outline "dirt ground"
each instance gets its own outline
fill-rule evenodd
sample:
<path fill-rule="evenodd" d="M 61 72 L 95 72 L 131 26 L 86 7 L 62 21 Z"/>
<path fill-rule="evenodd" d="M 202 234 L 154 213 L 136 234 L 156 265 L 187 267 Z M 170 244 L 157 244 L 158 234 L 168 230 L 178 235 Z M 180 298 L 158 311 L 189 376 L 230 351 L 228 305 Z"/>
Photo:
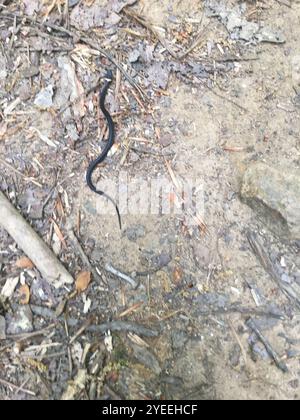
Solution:
<path fill-rule="evenodd" d="M 50 11 L 46 21 L 91 36 L 113 54 L 140 86 L 149 99 L 142 98 L 123 76 L 118 88 L 115 83 L 108 96 L 107 106 L 113 114 L 117 130 L 116 146 L 98 174 L 100 186 L 107 179 L 117 182 L 120 173 L 125 171 L 130 180 L 166 178 L 174 182 L 195 179 L 203 189 L 204 205 L 201 216 L 207 228 L 187 227 L 185 215 L 122 215 L 123 228 L 120 233 L 115 214 L 98 215 L 99 199 L 85 185 L 85 172 L 89 161 L 97 156 L 104 121 L 97 106 L 97 93 L 88 91 L 109 66 L 108 60 L 82 41 L 54 29 L 50 32 L 36 25 L 35 17 L 43 21 L 50 2 L 27 1 L 21 2 L 2 2 L 5 7 L 0 10 L 0 145 L 1 189 L 56 253 L 74 278 L 90 268 L 82 260 L 69 235 L 72 226 L 93 268 L 98 270 L 87 290 L 70 299 L 62 316 L 55 319 L 55 309 L 73 288 L 53 289 L 31 266 L 18 267 L 22 252 L 4 230 L 0 230 L 0 287 L 18 276 L 19 281 L 0 311 L 6 323 L 6 337 L 0 340 L 0 399 L 53 399 L 68 398 L 91 399 L 299 399 L 300 345 L 299 312 L 279 289 L 254 254 L 247 237 L 250 231 L 255 234 L 288 275 L 300 279 L 299 242 L 287 242 L 277 238 L 240 197 L 240 188 L 244 171 L 252 162 L 264 162 L 273 167 L 281 165 L 299 169 L 300 159 L 300 75 L 300 1 L 226 1 L 229 10 L 239 7 L 246 19 L 284 34 L 283 43 L 235 39 L 209 1 L 181 0 L 141 0 L 128 8 L 156 26 L 173 47 L 182 45 L 180 52 L 187 49 L 204 27 L 200 42 L 182 61 L 174 58 L 149 29 L 122 11 L 118 23 L 92 30 L 79 28 L 80 14 L 76 15 L 77 3 L 70 8 L 67 22 L 62 0 Z M 249 326 L 251 316 L 289 371 L 284 373 Z M 64 105 L 71 99 L 65 92 L 71 82 L 72 67 L 79 92 L 85 92 L 84 100 L 77 102 L 69 113 Z M 132 58 L 141 45 L 163 66 L 153 75 L 148 68 L 153 63 L 147 59 L 137 62 Z M 50 85 L 54 91 L 51 105 L 42 111 L 35 103 L 38 94 Z M 140 284 L 136 289 L 105 270 L 107 263 L 134 278 Z M 31 325 L 28 330 L 17 324 L 16 316 L 25 306 Z M 30 296 L 26 306 L 20 303 L 20 287 L 28 284 Z M 22 12 L 35 18 L 28 21 L 10 17 Z M 259 307 L 253 296 L 255 288 L 264 303 Z M 48 326 L 49 330 L 33 337 L 31 333 Z M 81 1 L 82 9 L 90 7 Z M 99 326 L 112 321 L 107 328 Z M 168 82 L 162 80 L 166 71 Z"/>

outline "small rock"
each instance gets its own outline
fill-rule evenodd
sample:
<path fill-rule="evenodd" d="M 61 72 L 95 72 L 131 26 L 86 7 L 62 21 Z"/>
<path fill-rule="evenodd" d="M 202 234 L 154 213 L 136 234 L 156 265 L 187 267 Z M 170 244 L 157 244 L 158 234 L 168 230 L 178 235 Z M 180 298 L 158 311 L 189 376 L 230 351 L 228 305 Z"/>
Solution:
<path fill-rule="evenodd" d="M 33 319 L 31 310 L 28 304 L 25 306 L 19 306 L 18 308 L 12 317 L 8 316 L 7 317 L 7 334 L 15 335 L 17 334 L 28 333 L 33 331 Z"/>
<path fill-rule="evenodd" d="M 240 346 L 236 344 L 233 348 L 231 352 L 230 353 L 230 357 L 229 355 L 230 362 L 233 367 L 237 367 L 238 366 L 240 362 L 241 352 Z"/>
<path fill-rule="evenodd" d="M 0 340 L 5 340 L 6 338 L 6 332 L 5 334 L 6 329 L 6 325 L 5 318 L 2 316 L 0 316 Z"/>
<path fill-rule="evenodd" d="M 79 138 L 78 132 L 76 127 L 75 124 L 71 123 L 70 123 L 66 125 L 66 129 L 68 137 L 73 141 L 76 142 Z"/>
<path fill-rule="evenodd" d="M 30 78 L 38 75 L 40 71 L 39 68 L 33 65 L 26 67 L 22 70 L 22 73 L 24 78 Z"/>
<path fill-rule="evenodd" d="M 18 90 L 18 94 L 22 102 L 23 100 L 24 102 L 31 98 L 32 93 L 32 89 L 28 80 L 23 80 Z"/>
<path fill-rule="evenodd" d="M 130 63 L 134 63 L 137 62 L 140 57 L 140 51 L 136 49 L 132 51 L 129 54 L 128 59 Z"/>
<path fill-rule="evenodd" d="M 153 64 L 147 69 L 148 81 L 149 85 L 155 83 L 158 87 L 162 89 L 166 89 L 169 81 L 169 69 L 163 63 L 157 62 Z"/>
<path fill-rule="evenodd" d="M 46 88 L 41 90 L 36 97 L 34 102 L 35 106 L 42 110 L 45 110 L 51 108 L 53 104 L 53 94 L 54 94 L 52 85 L 50 85 Z"/>
<path fill-rule="evenodd" d="M 143 237 L 146 235 L 146 231 L 144 226 L 140 225 L 135 225 L 131 227 L 129 227 L 126 231 L 126 235 L 129 240 L 134 242 L 138 239 Z"/>
<path fill-rule="evenodd" d="M 167 147 L 173 143 L 174 139 L 174 137 L 170 134 L 166 134 L 161 137 L 160 137 L 159 141 L 160 143 L 163 147 Z"/>
<path fill-rule="evenodd" d="M 293 170 L 289 167 L 273 168 L 262 163 L 258 163 L 251 166 L 245 173 L 241 190 L 241 196 L 257 213 L 260 218 L 273 230 L 280 236 L 286 239 L 293 240 L 300 240 L 300 171 Z"/>
<path fill-rule="evenodd" d="M 171 256 L 169 254 L 163 253 L 161 254 L 153 257 L 152 260 L 152 264 L 156 269 L 160 269 L 166 267 L 172 260 Z"/>

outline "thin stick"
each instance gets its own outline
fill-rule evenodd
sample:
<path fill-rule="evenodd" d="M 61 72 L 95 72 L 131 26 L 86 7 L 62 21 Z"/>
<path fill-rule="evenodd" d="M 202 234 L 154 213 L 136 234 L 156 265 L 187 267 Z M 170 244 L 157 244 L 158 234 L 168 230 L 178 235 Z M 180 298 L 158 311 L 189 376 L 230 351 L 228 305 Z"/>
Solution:
<path fill-rule="evenodd" d="M 118 277 L 122 280 L 126 281 L 128 283 L 135 289 L 138 287 L 138 283 L 133 279 L 127 275 L 114 268 L 112 265 L 108 264 L 105 265 L 105 270 L 114 275 Z"/>
<path fill-rule="evenodd" d="M 70 378 L 72 375 L 73 368 L 72 355 L 71 350 L 70 343 L 69 343 L 67 348 L 68 356 L 69 366 L 69 370 Z M 67 320 L 67 316 L 65 312 L 64 315 L 64 324 L 66 335 L 69 342 L 70 336 L 69 335 L 69 330 Z"/>
<path fill-rule="evenodd" d="M 150 329 L 141 325 L 129 322 L 121 321 L 111 321 L 113 322 L 108 322 L 103 324 L 90 326 L 87 330 L 92 332 L 99 333 L 103 333 L 109 330 L 114 331 L 124 331 L 129 332 L 147 337 L 156 337 L 159 335 L 159 331 Z"/>
<path fill-rule="evenodd" d="M 38 331 L 31 333 L 22 334 L 18 335 L 7 335 L 6 338 L 11 340 L 22 341 L 23 341 L 37 337 L 41 335 L 44 335 L 50 331 L 48 330 L 50 330 L 56 327 L 57 324 L 55 322 L 47 327 Z"/>
<path fill-rule="evenodd" d="M 254 331 L 257 336 L 264 345 L 267 351 L 270 356 L 274 361 L 277 367 L 285 373 L 289 372 L 287 365 L 282 361 L 281 361 L 279 357 L 269 342 L 264 336 L 257 326 L 255 322 L 252 318 L 249 318 L 247 322 L 246 323 L 249 328 Z"/>
<path fill-rule="evenodd" d="M 15 173 L 21 177 L 25 180 L 32 183 L 40 188 L 42 188 L 42 185 L 33 179 L 29 177 L 26 177 L 23 173 L 18 170 L 1 158 L 0 159 L 0 163 L 7 167 L 7 168 L 11 170 Z"/>
<path fill-rule="evenodd" d="M 72 229 L 68 229 L 68 234 L 73 246 L 81 258 L 83 262 L 92 273 L 95 279 L 99 280 L 97 281 L 102 281 L 101 277 L 99 275 L 90 262 L 81 245 L 73 230 Z"/>
<path fill-rule="evenodd" d="M 45 280 L 46 280 L 55 287 L 58 288 L 66 284 L 72 284 L 74 281 L 71 275 L 57 258 L 53 252 L 38 235 L 29 224 L 15 208 L 0 190 L 0 224 L 9 234 L 34 264 L 40 272 Z"/>
<path fill-rule="evenodd" d="M 247 356 L 246 352 L 238 335 L 231 320 L 229 318 L 228 322 L 233 334 L 233 335 L 237 342 L 241 350 L 244 360 L 245 365 L 246 367 L 248 363 Z"/>
<path fill-rule="evenodd" d="M 69 342 L 69 344 L 71 344 L 78 339 L 80 335 L 90 326 L 94 319 L 94 316 L 91 316 L 79 329 L 71 338 Z"/>
<path fill-rule="evenodd" d="M 22 392 L 31 396 L 35 396 L 37 395 L 33 392 L 27 389 L 21 388 L 19 387 L 21 386 L 17 386 L 5 380 L 0 378 L 0 383 L 5 386 L 8 387 L 9 387 L 19 392 L 20 390 L 20 388 Z"/>

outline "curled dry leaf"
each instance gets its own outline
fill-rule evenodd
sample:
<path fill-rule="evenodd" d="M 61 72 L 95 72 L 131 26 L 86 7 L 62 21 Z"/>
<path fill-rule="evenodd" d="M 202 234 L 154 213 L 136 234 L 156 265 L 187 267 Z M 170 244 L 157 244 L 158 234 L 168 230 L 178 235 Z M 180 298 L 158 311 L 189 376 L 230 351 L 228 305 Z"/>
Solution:
<path fill-rule="evenodd" d="M 23 305 L 28 305 L 30 300 L 30 290 L 28 285 L 26 284 L 25 284 L 21 286 L 19 290 L 20 300 L 20 304 Z"/>
<path fill-rule="evenodd" d="M 77 293 L 80 293 L 86 290 L 88 287 L 91 281 L 91 272 L 84 271 L 79 274 L 76 280 L 76 285 L 75 285 Z"/>
<path fill-rule="evenodd" d="M 26 269 L 32 269 L 34 266 L 33 262 L 27 257 L 24 256 L 17 260 L 15 264 L 17 268 Z"/>

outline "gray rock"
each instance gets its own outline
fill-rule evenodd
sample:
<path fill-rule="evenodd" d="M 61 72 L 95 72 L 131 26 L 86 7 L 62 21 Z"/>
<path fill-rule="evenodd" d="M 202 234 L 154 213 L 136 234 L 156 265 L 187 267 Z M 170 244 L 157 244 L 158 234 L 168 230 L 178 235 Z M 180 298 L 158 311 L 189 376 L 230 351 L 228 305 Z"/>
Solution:
<path fill-rule="evenodd" d="M 79 138 L 78 132 L 76 127 L 74 123 L 70 123 L 66 125 L 66 129 L 68 137 L 73 141 L 76 142 Z"/>
<path fill-rule="evenodd" d="M 232 39 L 241 40 L 249 42 L 266 42 L 278 44 L 285 43 L 285 36 L 272 28 L 265 27 L 255 22 L 249 21 L 244 17 L 245 12 L 244 7 L 244 3 L 233 8 L 227 6 L 226 2 L 210 1 L 209 8 L 213 11 L 215 15 L 218 15 L 230 34 Z"/>
<path fill-rule="evenodd" d="M 168 254 L 164 253 L 160 253 L 162 254 L 153 257 L 151 262 L 153 267 L 156 269 L 160 269 L 165 267 L 169 265 L 169 264 L 172 260 L 172 257 Z"/>
<path fill-rule="evenodd" d="M 288 167 L 283 167 L 276 169 L 268 166 L 262 163 L 257 163 L 248 168 L 244 176 L 241 192 L 242 197 L 257 213 L 260 218 L 277 234 L 285 239 L 296 240 L 300 240 L 300 170 L 293 170 Z"/>
<path fill-rule="evenodd" d="M 7 334 L 15 335 L 17 334 L 28 333 L 33 331 L 33 319 L 31 310 L 28 304 L 25 306 L 19 306 L 15 313 L 14 313 L 12 317 L 8 316 L 6 322 L 7 320 Z"/>
<path fill-rule="evenodd" d="M 24 78 L 30 78 L 36 76 L 40 73 L 40 71 L 39 67 L 31 65 L 32 66 L 28 66 L 23 69 L 22 72 Z"/>
<path fill-rule="evenodd" d="M 140 53 L 139 50 L 136 49 L 132 51 L 129 54 L 128 59 L 130 63 L 134 63 L 137 62 L 140 57 Z"/>
<path fill-rule="evenodd" d="M 34 102 L 35 106 L 42 110 L 45 110 L 51 108 L 53 104 L 53 96 L 54 92 L 53 91 L 53 87 L 50 85 L 44 89 L 41 90 L 36 97 Z"/>
<path fill-rule="evenodd" d="M 138 239 L 144 237 L 146 233 L 145 227 L 141 225 L 135 225 L 131 227 L 129 227 L 126 231 L 126 235 L 129 240 L 134 242 Z"/>
<path fill-rule="evenodd" d="M 5 340 L 6 338 L 6 332 L 5 334 L 6 329 L 6 325 L 5 318 L 2 316 L 0 316 L 0 340 Z"/>

